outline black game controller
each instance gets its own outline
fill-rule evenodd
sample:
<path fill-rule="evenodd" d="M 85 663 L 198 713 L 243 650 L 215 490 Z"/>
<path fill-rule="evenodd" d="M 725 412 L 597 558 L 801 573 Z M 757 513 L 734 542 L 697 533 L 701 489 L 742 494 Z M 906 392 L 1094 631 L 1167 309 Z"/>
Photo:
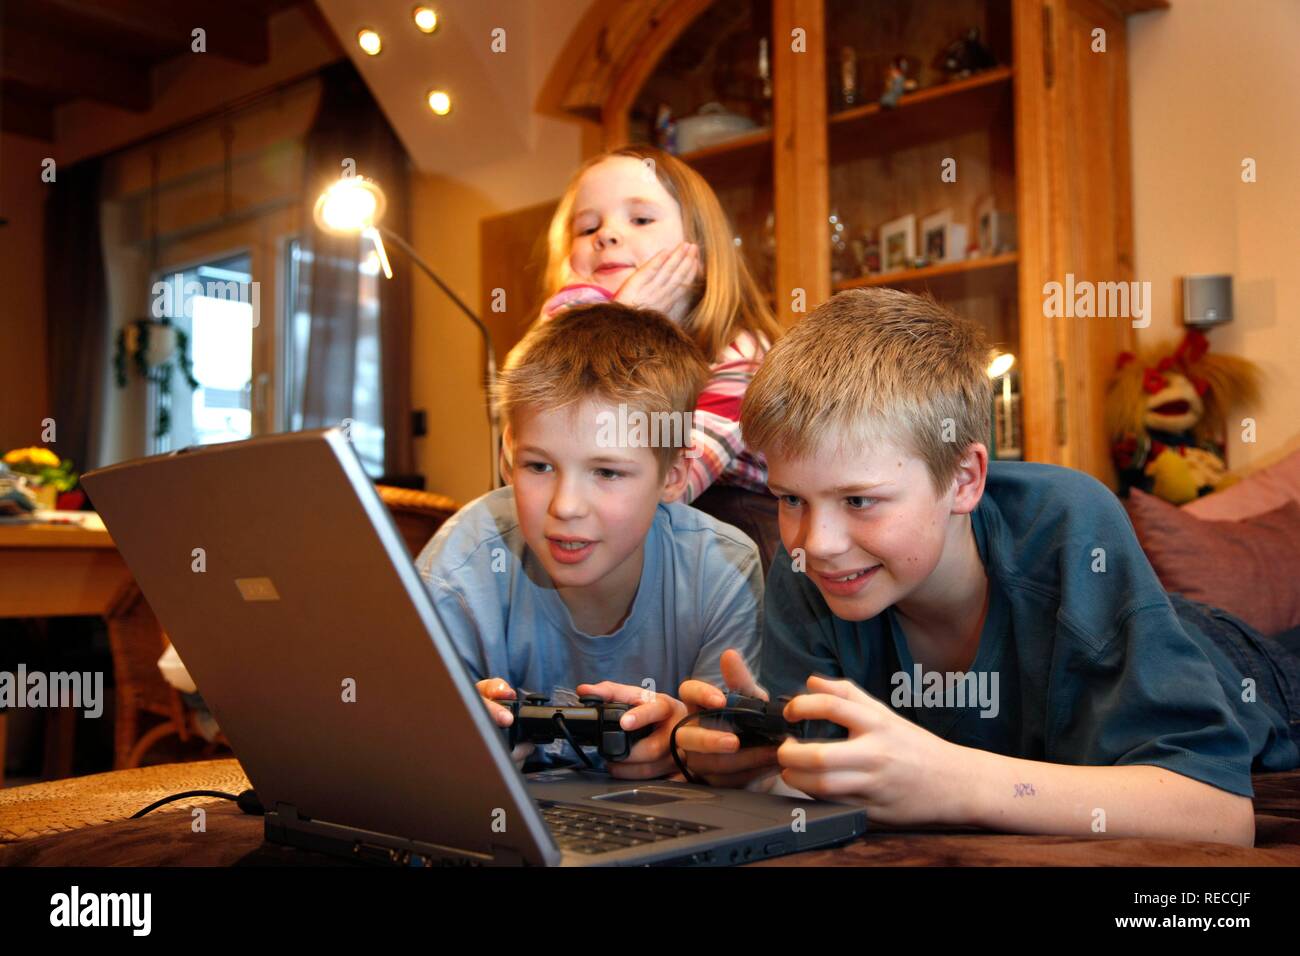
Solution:
<path fill-rule="evenodd" d="M 736 734 L 742 748 L 760 746 L 778 746 L 790 735 L 801 739 L 807 735 L 806 721 L 788 722 L 783 716 L 784 708 L 791 698 L 786 696 L 770 702 L 733 692 L 727 694 L 725 708 L 729 713 L 701 715 L 699 723 L 702 728 Z"/>
<path fill-rule="evenodd" d="M 624 703 L 607 701 L 596 697 L 580 697 L 580 706 L 564 706 L 551 704 L 545 695 L 527 694 L 521 699 L 495 701 L 512 712 L 514 720 L 507 729 L 508 743 L 511 748 L 520 743 L 548 744 L 560 738 L 584 746 L 595 746 L 600 756 L 607 760 L 625 760 L 635 743 L 652 733 L 653 728 L 647 727 L 625 732 L 618 722 L 632 707 Z"/>

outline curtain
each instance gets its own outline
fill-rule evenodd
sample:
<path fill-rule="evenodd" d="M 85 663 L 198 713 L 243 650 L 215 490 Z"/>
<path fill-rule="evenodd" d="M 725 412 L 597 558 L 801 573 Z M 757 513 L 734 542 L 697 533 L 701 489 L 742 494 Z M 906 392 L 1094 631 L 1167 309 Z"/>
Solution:
<path fill-rule="evenodd" d="M 97 400 L 104 382 L 103 371 L 107 366 L 107 292 L 100 226 L 100 191 L 103 163 L 97 158 L 59 168 L 45 207 L 45 279 L 48 380 L 55 426 L 54 451 L 62 458 L 71 459 L 77 471 L 89 470 L 98 455 Z"/>
<path fill-rule="evenodd" d="M 382 225 L 403 236 L 409 235 L 408 188 L 409 165 L 405 150 L 352 64 L 346 60 L 321 70 L 322 90 L 318 111 L 305 143 L 304 208 L 301 246 L 303 253 L 296 307 L 311 316 L 304 383 L 303 424 L 305 428 L 329 427 L 352 417 L 358 337 L 359 262 L 370 243 L 357 237 L 334 237 L 316 229 L 311 213 L 318 194 L 343 173 L 345 159 L 355 162 L 355 173 L 378 182 L 388 202 Z M 409 476 L 414 467 L 410 404 L 410 271 L 398 256 L 392 280 L 380 279 L 380 357 L 385 476 Z"/>

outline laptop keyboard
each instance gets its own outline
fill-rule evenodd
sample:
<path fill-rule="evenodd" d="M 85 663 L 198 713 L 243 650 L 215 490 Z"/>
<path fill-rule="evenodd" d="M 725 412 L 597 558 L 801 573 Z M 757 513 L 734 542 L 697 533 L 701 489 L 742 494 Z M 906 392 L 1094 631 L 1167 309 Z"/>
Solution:
<path fill-rule="evenodd" d="M 716 829 L 711 826 L 628 812 L 540 801 L 539 808 L 560 849 L 583 854 L 599 854 L 625 848 L 646 845 L 685 836 L 690 836 Z"/>

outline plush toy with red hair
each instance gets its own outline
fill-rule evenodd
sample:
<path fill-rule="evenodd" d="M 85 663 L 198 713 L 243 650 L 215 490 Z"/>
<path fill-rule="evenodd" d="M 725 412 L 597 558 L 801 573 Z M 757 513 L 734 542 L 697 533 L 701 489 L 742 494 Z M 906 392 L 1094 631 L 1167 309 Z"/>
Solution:
<path fill-rule="evenodd" d="M 1165 347 L 1140 357 L 1126 351 L 1117 359 L 1117 373 L 1108 390 L 1105 418 L 1122 495 L 1135 486 L 1175 504 L 1182 504 L 1233 482 L 1225 463 L 1227 410 L 1257 402 L 1259 370 L 1252 362 L 1235 356 L 1210 355 L 1208 341 L 1202 332 L 1191 328 L 1176 348 Z"/>

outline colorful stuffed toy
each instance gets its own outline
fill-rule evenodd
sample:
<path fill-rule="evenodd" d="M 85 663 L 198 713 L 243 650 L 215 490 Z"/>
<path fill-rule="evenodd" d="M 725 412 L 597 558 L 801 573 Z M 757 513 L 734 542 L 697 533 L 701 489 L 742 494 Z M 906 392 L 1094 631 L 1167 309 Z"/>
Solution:
<path fill-rule="evenodd" d="M 1259 370 L 1251 361 L 1232 356 L 1208 355 L 1208 340 L 1199 330 L 1191 329 L 1176 349 L 1158 358 L 1151 354 L 1140 360 L 1131 352 L 1122 353 L 1117 360 L 1117 375 L 1110 385 L 1106 405 L 1106 422 L 1122 496 L 1135 486 L 1174 504 L 1182 504 L 1233 482 L 1225 463 L 1226 415 L 1229 408 L 1257 402 Z"/>

